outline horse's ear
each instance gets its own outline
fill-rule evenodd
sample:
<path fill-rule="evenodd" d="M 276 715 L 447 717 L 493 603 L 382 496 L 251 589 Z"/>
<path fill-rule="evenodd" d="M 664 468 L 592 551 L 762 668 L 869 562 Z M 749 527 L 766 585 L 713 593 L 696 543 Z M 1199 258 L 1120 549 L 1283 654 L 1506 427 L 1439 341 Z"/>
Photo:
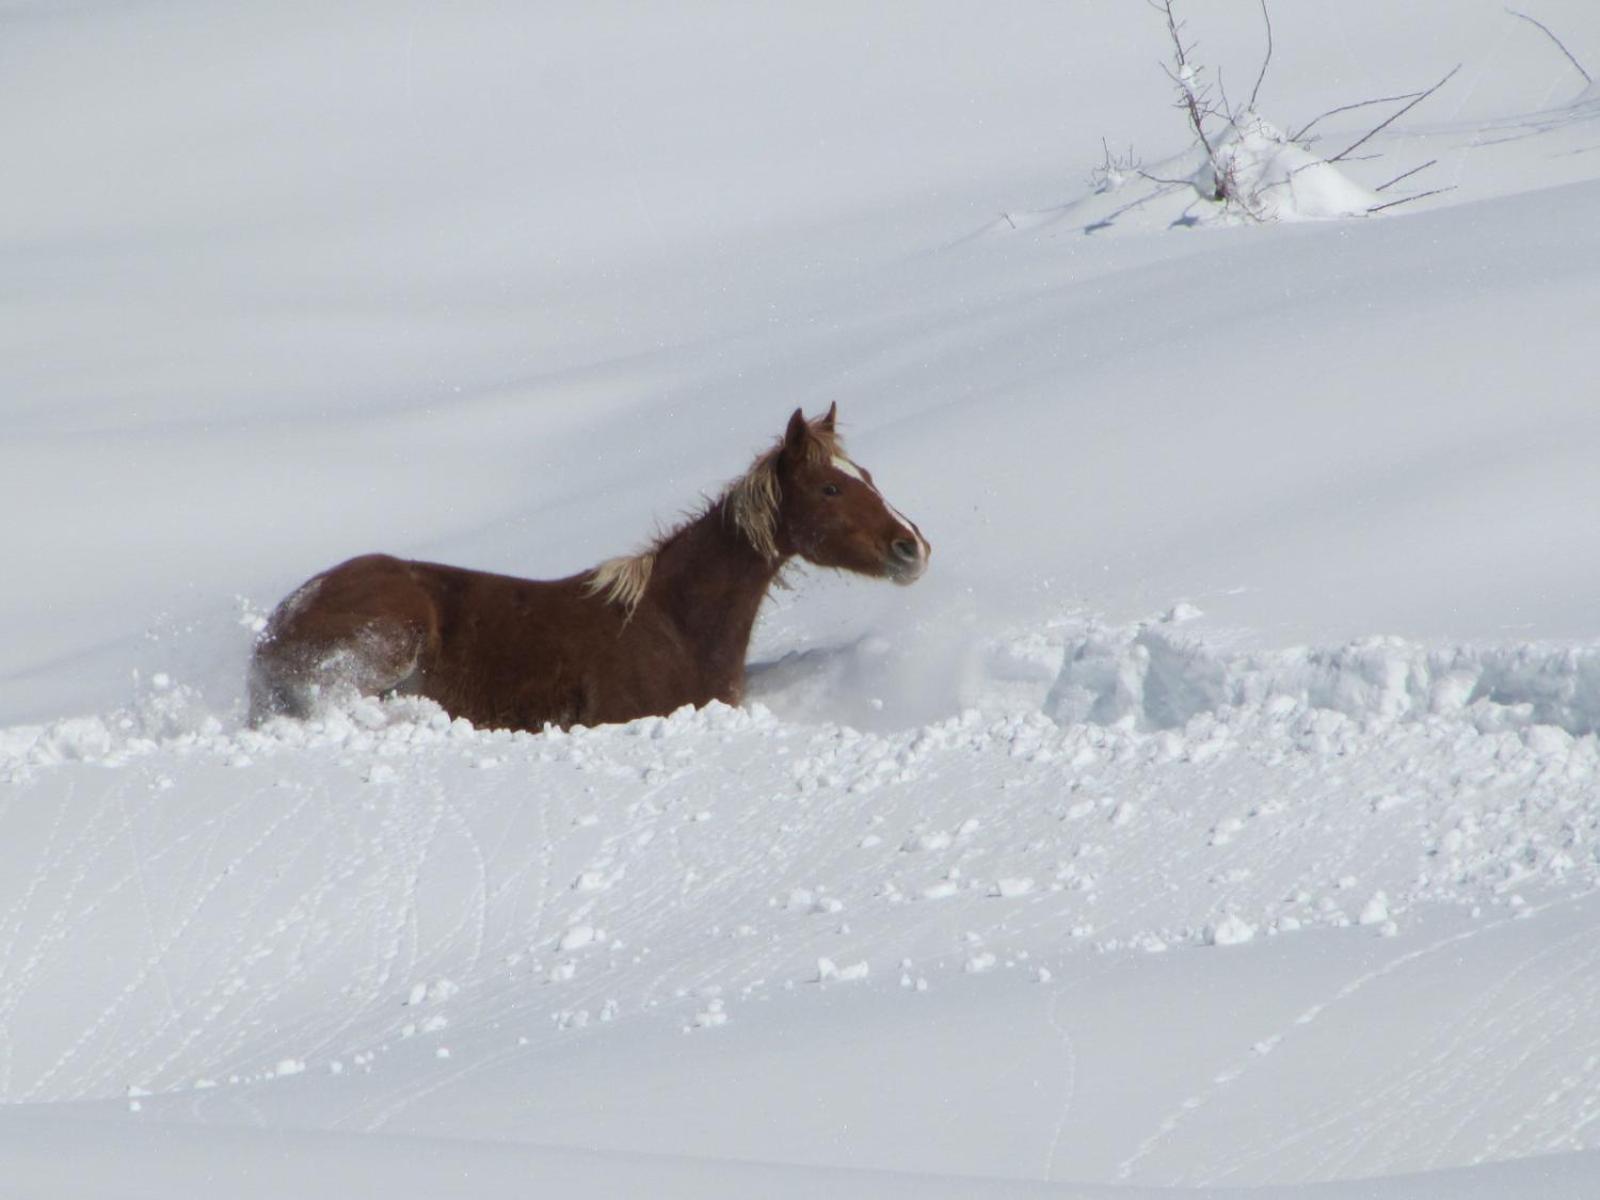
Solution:
<path fill-rule="evenodd" d="M 837 411 L 837 402 L 832 402 L 828 411 L 825 416 L 821 418 L 818 424 L 822 432 L 831 435 L 835 432 L 835 426 Z"/>
<path fill-rule="evenodd" d="M 811 431 L 801 408 L 797 407 L 789 420 L 783 440 L 782 454 L 791 459 L 803 454 L 807 442 L 811 436 Z"/>

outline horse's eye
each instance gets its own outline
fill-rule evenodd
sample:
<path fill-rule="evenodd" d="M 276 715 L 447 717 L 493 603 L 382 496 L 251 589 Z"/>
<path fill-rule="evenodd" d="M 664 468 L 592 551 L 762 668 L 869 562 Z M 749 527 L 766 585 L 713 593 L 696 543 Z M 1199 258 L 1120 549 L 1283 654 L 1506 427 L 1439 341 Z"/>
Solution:
<path fill-rule="evenodd" d="M 822 486 L 822 493 L 826 496 L 832 497 L 840 495 L 841 490 L 836 484 L 829 483 Z"/>

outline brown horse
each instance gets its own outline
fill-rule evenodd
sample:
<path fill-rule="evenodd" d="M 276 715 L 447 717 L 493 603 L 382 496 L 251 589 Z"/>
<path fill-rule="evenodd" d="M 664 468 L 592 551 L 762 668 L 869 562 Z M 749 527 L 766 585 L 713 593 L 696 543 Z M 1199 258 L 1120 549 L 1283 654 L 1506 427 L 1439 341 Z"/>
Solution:
<path fill-rule="evenodd" d="M 478 725 L 533 730 L 624 721 L 718 700 L 735 705 L 742 695 L 746 652 L 759 606 L 790 558 L 910 585 L 925 571 L 931 549 L 916 526 L 885 502 L 868 473 L 846 457 L 835 431 L 836 406 L 812 422 L 796 409 L 782 439 L 695 517 L 657 539 L 649 549 L 558 581 L 534 581 L 380 555 L 357 557 L 314 577 L 278 606 L 255 648 L 249 680 L 252 725 L 275 715 L 312 716 L 326 700 L 345 694 L 418 693 Z"/>

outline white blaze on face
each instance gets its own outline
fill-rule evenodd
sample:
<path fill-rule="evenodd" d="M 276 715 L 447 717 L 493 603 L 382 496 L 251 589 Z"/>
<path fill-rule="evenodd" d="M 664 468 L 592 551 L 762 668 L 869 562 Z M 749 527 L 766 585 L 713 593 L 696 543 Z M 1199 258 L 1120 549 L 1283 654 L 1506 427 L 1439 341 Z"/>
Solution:
<path fill-rule="evenodd" d="M 926 559 L 930 552 L 930 547 L 912 522 L 886 499 L 875 485 L 868 480 L 858 466 L 841 454 L 834 454 L 831 461 L 833 466 L 842 473 L 863 483 L 878 497 L 885 507 L 918 542 L 922 558 Z"/>
<path fill-rule="evenodd" d="M 852 461 L 840 454 L 832 455 L 832 464 L 836 469 L 849 476 L 867 484 L 865 477 L 859 468 Z"/>

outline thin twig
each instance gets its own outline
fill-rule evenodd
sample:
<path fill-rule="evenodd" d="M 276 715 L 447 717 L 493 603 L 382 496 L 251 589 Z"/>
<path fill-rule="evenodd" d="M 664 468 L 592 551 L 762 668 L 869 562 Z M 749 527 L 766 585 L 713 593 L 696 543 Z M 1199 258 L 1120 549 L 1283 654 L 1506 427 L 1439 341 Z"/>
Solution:
<path fill-rule="evenodd" d="M 1193 180 L 1181 180 L 1156 176 L 1140 168 L 1136 170 L 1136 174 L 1148 181 L 1159 185 L 1179 187 L 1193 187 Z"/>
<path fill-rule="evenodd" d="M 1425 198 L 1456 190 L 1456 185 L 1451 185 L 1388 202 L 1368 208 L 1366 213 L 1371 214 L 1402 205 Z"/>
<path fill-rule="evenodd" d="M 1511 15 L 1528 22 L 1542 31 L 1551 39 L 1583 77 L 1588 84 L 1592 84 L 1593 80 L 1590 74 L 1570 51 L 1558 36 L 1543 23 L 1531 16 L 1508 7 L 1504 10 Z"/>
<path fill-rule="evenodd" d="M 1419 91 L 1394 96 L 1370 99 L 1340 106 L 1329 110 L 1314 118 L 1296 132 L 1289 135 L 1288 140 L 1294 142 L 1302 142 L 1309 130 L 1325 118 L 1365 107 L 1397 102 L 1421 97 L 1423 93 Z"/>
<path fill-rule="evenodd" d="M 1394 184 L 1410 177 L 1438 163 L 1438 159 L 1434 159 L 1411 169 L 1374 188 L 1374 192 L 1382 192 Z"/>
<path fill-rule="evenodd" d="M 1192 125 L 1206 151 L 1208 159 L 1215 159 L 1214 150 L 1204 129 L 1204 121 L 1201 102 L 1197 96 L 1192 83 L 1195 73 L 1190 67 L 1187 50 L 1182 42 L 1181 27 L 1172 10 L 1172 0 L 1161 0 L 1161 9 L 1165 14 L 1169 35 L 1173 43 L 1178 72 L 1164 68 L 1182 94 L 1183 101 L 1180 107 L 1186 107 Z M 1189 79 L 1184 78 L 1184 71 L 1189 71 Z"/>
<path fill-rule="evenodd" d="M 1204 127 L 1204 120 L 1210 109 L 1195 92 L 1191 84 L 1163 64 L 1163 69 L 1180 93 L 1180 98 L 1174 106 L 1186 111 L 1193 129 L 1207 153 L 1208 158 L 1214 158 L 1214 151 Z"/>
<path fill-rule="evenodd" d="M 1458 64 L 1440 80 L 1440 81 L 1394 113 L 1340 153 L 1326 160 L 1331 163 L 1336 163 L 1362 145 L 1424 100 L 1442 88 L 1462 67 Z"/>
<path fill-rule="evenodd" d="M 1265 54 L 1257 80 L 1251 94 L 1248 107 L 1251 111 L 1255 110 L 1259 91 L 1265 77 L 1272 56 L 1273 44 L 1272 28 L 1268 11 L 1266 0 L 1261 0 L 1260 6 L 1266 30 L 1267 45 Z"/>

